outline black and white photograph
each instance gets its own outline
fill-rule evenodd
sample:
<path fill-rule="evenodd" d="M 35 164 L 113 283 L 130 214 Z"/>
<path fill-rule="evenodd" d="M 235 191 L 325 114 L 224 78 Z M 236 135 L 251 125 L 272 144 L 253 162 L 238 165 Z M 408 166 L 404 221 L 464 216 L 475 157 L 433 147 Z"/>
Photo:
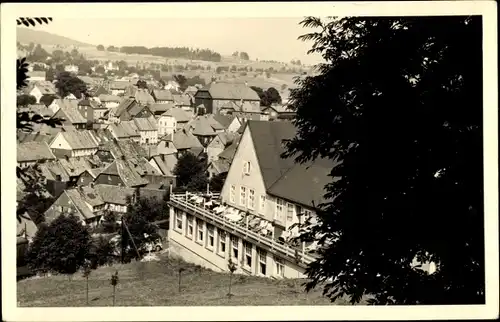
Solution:
<path fill-rule="evenodd" d="M 390 319 L 391 308 L 414 310 L 412 318 L 498 318 L 498 106 L 496 2 L 484 1 L 373 2 L 369 3 L 301 2 L 153 3 L 2 4 L 2 285 L 2 310 L 6 321 L 175 320 Z M 394 318 L 411 318 L 403 311 Z M 374 306 L 386 309 L 370 313 Z"/>

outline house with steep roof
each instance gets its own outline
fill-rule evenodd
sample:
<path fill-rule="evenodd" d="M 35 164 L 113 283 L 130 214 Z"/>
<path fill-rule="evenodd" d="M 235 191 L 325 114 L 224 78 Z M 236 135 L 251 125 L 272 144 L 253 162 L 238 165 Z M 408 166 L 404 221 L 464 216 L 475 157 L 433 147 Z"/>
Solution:
<path fill-rule="evenodd" d="M 139 143 L 141 139 L 141 135 L 138 128 L 137 128 L 136 124 L 133 120 L 131 121 L 125 121 L 118 123 L 112 123 L 107 126 L 106 130 L 110 132 L 113 138 L 120 140 L 125 139 L 131 139 Z"/>
<path fill-rule="evenodd" d="M 151 94 L 157 104 L 165 104 L 169 103 L 173 104 L 174 102 L 174 98 L 171 91 L 166 89 L 155 89 L 151 91 Z"/>
<path fill-rule="evenodd" d="M 83 224 L 93 227 L 97 226 L 102 215 L 106 205 L 96 190 L 92 187 L 78 186 L 79 187 L 67 189 L 62 193 L 45 213 L 45 222 L 48 224 L 58 217 L 62 214 L 74 214 L 80 219 Z"/>
<path fill-rule="evenodd" d="M 74 100 L 62 99 L 55 99 L 49 107 L 55 112 L 52 118 L 57 118 L 64 119 L 62 122 L 63 125 L 73 125 L 76 129 L 81 130 L 85 129 L 87 125 L 87 120 L 81 113 L 78 107 L 78 101 Z"/>
<path fill-rule="evenodd" d="M 168 134 L 171 134 L 177 130 L 184 128 L 191 119 L 187 113 L 183 109 L 179 108 L 171 108 L 162 114 L 158 119 L 158 135 L 161 137 Z"/>
<path fill-rule="evenodd" d="M 279 237 L 282 233 L 300 220 L 301 216 L 312 217 L 317 205 L 323 202 L 325 193 L 324 186 L 331 181 L 329 174 L 336 163 L 330 160 L 320 159 L 304 164 L 295 163 L 293 158 L 280 158 L 281 154 L 284 150 L 283 140 L 293 138 L 296 134 L 296 127 L 290 122 L 248 121 L 237 148 L 221 193 L 222 201 L 240 210 L 260 216 L 269 221 L 273 222 L 275 236 Z"/>
<path fill-rule="evenodd" d="M 158 118 L 164 113 L 171 109 L 171 108 L 175 108 L 175 106 L 172 101 L 168 103 L 156 103 L 148 105 L 148 107 L 157 119 Z"/>
<path fill-rule="evenodd" d="M 160 155 L 154 156 L 148 162 L 161 174 L 166 177 L 166 181 L 171 183 L 172 187 L 176 187 L 176 176 L 172 173 L 176 165 L 178 160 L 176 154 L 164 154 Z"/>
<path fill-rule="evenodd" d="M 214 119 L 213 115 L 209 114 L 195 116 L 193 120 L 189 122 L 186 129 L 192 132 L 193 135 L 195 135 L 203 146 L 207 146 L 214 137 L 219 133 L 224 132 L 224 127 L 218 122 Z"/>
<path fill-rule="evenodd" d="M 238 117 L 237 117 L 233 115 L 229 115 L 215 114 L 217 115 L 213 115 L 213 117 L 217 122 L 223 126 L 225 131 L 231 133 L 237 133 L 238 129 L 241 127 L 241 123 Z"/>
<path fill-rule="evenodd" d="M 229 102 L 233 102 L 237 103 L 248 102 L 257 109 L 260 105 L 260 99 L 257 93 L 251 88 L 245 84 L 232 83 L 212 82 L 203 88 L 198 90 L 195 96 L 195 106 L 202 104 L 205 106 L 207 113 L 218 114 L 222 107 L 224 105 Z"/>
<path fill-rule="evenodd" d="M 123 99 L 124 98 L 114 95 L 102 93 L 103 94 L 99 94 L 98 97 L 101 103 L 108 109 L 114 108 L 118 106 Z"/>
<path fill-rule="evenodd" d="M 31 95 L 35 97 L 37 101 L 35 102 L 40 103 L 40 99 L 45 95 L 50 96 L 55 96 L 57 93 L 55 86 L 51 83 L 47 81 L 42 81 L 44 82 L 38 81 L 40 82 L 30 83 L 28 86 L 25 91 L 26 94 Z"/>
<path fill-rule="evenodd" d="M 145 106 L 141 104 L 132 98 L 125 98 L 119 105 L 115 107 L 110 109 L 107 114 L 108 119 L 110 122 L 129 121 L 134 118 L 139 117 L 143 118 L 146 117 L 153 116 L 152 112 Z"/>
<path fill-rule="evenodd" d="M 77 183 L 83 173 L 88 172 L 95 178 L 99 172 L 97 169 L 104 167 L 104 163 L 97 158 L 93 156 L 77 157 L 67 157 L 59 159 L 59 162 L 63 168 L 69 176 L 71 181 Z"/>
<path fill-rule="evenodd" d="M 208 166 L 207 171 L 209 175 L 209 179 L 217 175 L 228 172 L 230 167 L 230 162 L 229 162 L 225 159 L 218 159 L 211 161 Z"/>
<path fill-rule="evenodd" d="M 88 122 L 97 122 L 104 117 L 104 114 L 107 110 L 107 108 L 93 100 L 87 99 L 83 99 L 78 102 L 78 109 L 82 115 L 87 121 Z"/>
<path fill-rule="evenodd" d="M 209 143 L 207 146 L 207 162 L 209 163 L 218 159 L 218 155 L 224 151 L 228 147 L 234 142 L 232 141 L 239 139 L 239 135 L 237 133 L 223 132 L 219 132 Z"/>
<path fill-rule="evenodd" d="M 289 120 L 293 119 L 296 115 L 296 112 L 291 109 L 288 105 L 284 104 L 272 104 L 271 106 L 263 107 L 262 108 L 262 112 L 268 115 L 269 116 L 269 120 Z"/>
<path fill-rule="evenodd" d="M 59 132 L 51 143 L 50 147 L 53 153 L 58 157 L 67 156 L 74 157 L 92 155 L 97 152 L 98 148 L 98 143 L 97 139 L 92 131 L 86 130 L 80 130 L 82 131 L 77 131 Z"/>
<path fill-rule="evenodd" d="M 136 86 L 131 85 L 126 88 L 124 95 L 124 97 L 132 98 L 136 100 L 139 104 L 146 105 L 154 104 L 155 102 L 154 98 L 151 95 L 147 89 L 139 88 Z"/>
<path fill-rule="evenodd" d="M 197 156 L 204 151 L 204 147 L 197 138 L 190 132 L 185 129 L 177 130 L 173 135 L 167 135 L 161 138 L 161 140 L 166 142 L 165 147 L 177 150 L 177 157 L 180 158 L 185 152 L 190 152 Z"/>
<path fill-rule="evenodd" d="M 95 90 L 93 93 L 94 95 L 92 96 L 99 97 L 101 95 L 111 95 L 111 94 L 103 85 L 99 85 Z"/>
<path fill-rule="evenodd" d="M 108 87 L 111 94 L 117 96 L 124 95 L 125 93 L 126 88 L 130 85 L 130 82 L 128 81 L 110 81 Z"/>
<path fill-rule="evenodd" d="M 95 85 L 95 81 L 94 80 L 92 77 L 83 75 L 80 75 L 76 77 L 78 78 L 84 82 L 88 87 L 94 86 Z"/>
<path fill-rule="evenodd" d="M 140 143 L 143 144 L 158 144 L 158 125 L 156 119 L 152 116 L 145 118 L 141 118 L 137 117 L 133 119 L 134 122 L 140 134 L 141 138 Z"/>
<path fill-rule="evenodd" d="M 114 138 L 105 142 L 100 145 L 98 153 L 101 160 L 111 163 L 116 159 L 120 159 L 124 156 L 128 157 L 132 156 L 137 157 L 149 157 L 146 149 L 137 142 L 131 139 L 122 139 L 118 140 Z"/>
<path fill-rule="evenodd" d="M 164 180 L 163 175 L 153 168 L 145 158 L 125 156 L 121 156 L 123 158 L 117 159 L 113 162 L 100 173 L 95 180 L 95 184 L 105 184 L 120 185 L 133 188 L 136 187 L 143 187 L 151 183 L 158 183 L 156 182 L 151 182 L 147 179 L 154 179 L 157 177 L 161 177 L 159 181 Z"/>
<path fill-rule="evenodd" d="M 106 205 L 106 209 L 113 212 L 120 214 L 125 214 L 127 211 L 127 197 L 132 197 L 133 198 L 136 193 L 136 189 L 122 186 L 103 184 L 95 184 L 94 188 L 99 194 L 101 198 Z M 151 197 L 159 199 L 163 198 L 165 191 L 156 189 L 144 188 L 140 188 L 140 192 L 141 196 L 147 197 Z"/>
<path fill-rule="evenodd" d="M 56 160 L 56 158 L 49 147 L 47 143 L 42 141 L 43 142 L 31 142 L 21 143 L 17 145 L 17 165 L 22 168 L 24 168 L 34 164 L 40 161 L 49 161 Z"/>
<path fill-rule="evenodd" d="M 181 94 L 173 94 L 174 105 L 179 108 L 181 108 L 185 110 L 191 109 L 193 104 L 189 95 Z"/>

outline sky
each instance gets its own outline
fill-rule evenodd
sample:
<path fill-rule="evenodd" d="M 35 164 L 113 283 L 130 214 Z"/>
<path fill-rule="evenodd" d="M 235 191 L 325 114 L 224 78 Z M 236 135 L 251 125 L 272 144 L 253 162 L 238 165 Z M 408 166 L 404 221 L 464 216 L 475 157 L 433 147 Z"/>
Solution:
<path fill-rule="evenodd" d="M 55 34 L 95 45 L 102 44 L 106 46 L 143 46 L 147 47 L 164 46 L 170 47 L 183 46 L 198 48 L 208 48 L 225 55 L 229 55 L 236 51 L 244 51 L 248 53 L 251 59 L 270 60 L 289 62 L 293 59 L 300 59 L 303 64 L 315 64 L 321 61 L 321 57 L 316 54 L 307 55 L 307 51 L 311 48 L 312 43 L 298 40 L 297 37 L 312 30 L 302 27 L 299 23 L 303 17 L 287 17 L 271 18 L 265 17 L 249 18 L 175 18 L 140 18 L 78 19 L 74 18 L 69 20 L 59 18 L 47 25 L 37 26 L 37 30 L 42 30 Z"/>

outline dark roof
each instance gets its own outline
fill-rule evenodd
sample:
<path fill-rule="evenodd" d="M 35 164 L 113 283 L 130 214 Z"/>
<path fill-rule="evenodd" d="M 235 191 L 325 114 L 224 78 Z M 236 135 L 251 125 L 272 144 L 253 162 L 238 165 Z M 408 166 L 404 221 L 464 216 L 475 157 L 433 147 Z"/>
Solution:
<path fill-rule="evenodd" d="M 64 115 L 61 117 L 67 120 L 73 124 L 77 124 L 86 123 L 87 121 L 83 116 L 78 109 L 78 103 L 76 100 L 60 99 L 56 99 L 53 103 L 55 102 L 60 108 L 56 113 L 61 113 Z"/>
<path fill-rule="evenodd" d="M 190 119 L 189 115 L 181 108 L 171 108 L 161 115 L 164 116 L 169 116 L 173 117 L 176 121 L 180 123 L 184 122 L 188 122 Z"/>
<path fill-rule="evenodd" d="M 122 98 L 119 97 L 115 95 L 106 94 L 102 93 L 104 94 L 99 94 L 98 97 L 101 102 L 117 102 L 117 103 L 121 102 Z"/>
<path fill-rule="evenodd" d="M 227 129 L 232 122 L 234 120 L 235 116 L 224 115 L 220 114 L 217 114 L 213 116 L 214 119 L 226 129 Z"/>
<path fill-rule="evenodd" d="M 168 155 L 154 156 L 152 159 L 155 161 L 159 168 L 165 176 L 173 176 L 173 170 L 177 163 L 177 159 L 176 155 L 172 154 Z"/>
<path fill-rule="evenodd" d="M 169 102 L 170 103 L 155 103 L 148 106 L 151 112 L 155 114 L 162 114 L 166 112 L 170 109 L 175 107 L 173 103 Z"/>
<path fill-rule="evenodd" d="M 140 175 L 147 174 L 154 174 L 158 175 L 157 171 L 149 163 L 146 159 L 142 158 L 133 158 L 129 157 L 124 160 L 122 159 L 117 159 L 101 172 L 101 174 L 115 175 L 120 177 L 124 183 L 128 187 L 133 187 L 147 184 L 150 182 Z"/>
<path fill-rule="evenodd" d="M 250 131 L 259 165 L 263 178 L 266 189 L 268 189 L 287 171 L 294 166 L 294 162 L 292 158 L 283 159 L 279 156 L 285 151 L 281 140 L 293 138 L 296 133 L 296 129 L 292 123 L 288 122 L 249 121 L 247 123 Z"/>
<path fill-rule="evenodd" d="M 185 149 L 198 148 L 204 149 L 203 148 L 203 147 L 199 140 L 190 132 L 183 129 L 183 130 L 178 131 L 174 132 L 172 142 L 173 140 L 173 144 L 177 150 Z"/>
<path fill-rule="evenodd" d="M 95 92 L 94 93 L 95 96 L 105 95 L 109 95 L 110 93 L 110 92 L 106 90 L 103 86 L 99 86 Z"/>
<path fill-rule="evenodd" d="M 291 201 L 296 203 L 314 208 L 325 201 L 323 196 L 326 194 L 325 185 L 332 182 L 332 178 L 328 176 L 333 167 L 338 164 L 328 159 L 317 159 L 312 162 L 304 164 L 296 164 L 281 177 L 268 189 L 268 193 Z"/>
<path fill-rule="evenodd" d="M 219 154 L 218 157 L 220 159 L 224 159 L 229 161 L 230 162 L 232 161 L 236 152 L 238 144 L 239 144 L 239 139 L 235 140 L 234 140 L 231 145 L 230 145 Z"/>

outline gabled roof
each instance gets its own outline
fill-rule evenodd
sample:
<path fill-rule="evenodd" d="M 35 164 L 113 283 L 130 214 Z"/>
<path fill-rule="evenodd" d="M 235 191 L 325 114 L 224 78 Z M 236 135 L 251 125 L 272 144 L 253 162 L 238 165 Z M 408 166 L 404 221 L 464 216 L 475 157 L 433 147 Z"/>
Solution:
<path fill-rule="evenodd" d="M 146 105 L 155 103 L 154 99 L 148 91 L 148 90 L 142 88 L 140 89 L 135 86 L 131 85 L 126 89 L 126 91 L 125 96 L 128 97 L 133 98 L 139 103 Z"/>
<path fill-rule="evenodd" d="M 115 116 L 120 117 L 125 111 L 129 111 L 134 105 L 138 105 L 138 103 L 134 100 L 136 99 L 128 98 L 124 98 L 120 103 L 120 104 L 112 109 L 115 115 Z"/>
<path fill-rule="evenodd" d="M 169 102 L 170 103 L 155 103 L 148 106 L 151 112 L 155 114 L 162 114 L 168 111 L 169 109 L 174 108 L 175 108 L 175 105 L 173 103 Z"/>
<path fill-rule="evenodd" d="M 199 136 L 215 136 L 216 134 L 214 127 L 214 122 L 210 121 L 214 119 L 210 119 L 208 115 L 201 115 L 203 116 L 198 116 L 193 120 L 190 122 L 189 127 L 193 134 Z M 221 125 L 217 123 L 220 128 L 222 126 Z"/>
<path fill-rule="evenodd" d="M 152 94 L 156 100 L 157 101 L 173 101 L 174 99 L 174 98 L 170 90 L 160 89 L 154 89 L 152 92 Z"/>
<path fill-rule="evenodd" d="M 216 135 L 220 138 L 220 139 L 223 145 L 227 147 L 228 146 L 233 143 L 233 141 L 239 139 L 240 135 L 236 133 L 221 132 Z"/>
<path fill-rule="evenodd" d="M 135 189 L 127 187 L 112 185 L 102 184 L 98 184 L 94 186 L 95 190 L 99 193 L 104 202 L 107 203 L 122 205 L 127 205 L 127 196 L 133 195 Z"/>
<path fill-rule="evenodd" d="M 191 119 L 187 113 L 181 108 L 171 108 L 161 115 L 164 116 L 170 116 L 174 118 L 178 123 L 182 123 L 187 122 Z"/>
<path fill-rule="evenodd" d="M 214 120 L 221 124 L 224 129 L 227 129 L 233 121 L 235 118 L 235 116 L 224 115 L 220 114 L 215 114 L 217 115 L 213 115 Z"/>
<path fill-rule="evenodd" d="M 128 157 L 132 156 L 141 157 L 147 157 L 148 155 L 147 151 L 141 146 L 136 142 L 131 139 L 122 139 L 118 140 L 112 140 L 107 142 L 102 145 L 101 150 L 104 151 L 109 151 L 113 157 L 113 158 L 118 159 L 124 156 Z"/>
<path fill-rule="evenodd" d="M 164 176 L 173 176 L 173 170 L 175 167 L 177 163 L 177 158 L 174 154 L 172 154 L 168 155 L 155 156 L 152 158 L 156 163 Z"/>
<path fill-rule="evenodd" d="M 257 121 L 247 121 L 247 130 L 249 130 L 252 138 L 255 151 L 266 189 L 269 189 L 283 174 L 294 166 L 294 162 L 291 158 L 283 159 L 279 156 L 285 151 L 281 140 L 294 138 L 297 130 L 291 122 L 279 122 Z"/>
<path fill-rule="evenodd" d="M 109 125 L 110 132 L 111 131 L 115 134 L 117 139 L 136 137 L 140 137 L 140 134 L 137 127 L 134 122 L 135 121 L 123 121 L 115 125 L 114 123 L 113 123 Z"/>
<path fill-rule="evenodd" d="M 88 85 L 93 85 L 94 83 L 94 79 L 88 76 L 77 76 L 78 78 Z"/>
<path fill-rule="evenodd" d="M 72 157 L 70 158 L 65 158 L 59 159 L 59 161 L 61 165 L 70 176 L 78 176 L 82 174 L 84 172 L 88 170 L 91 171 L 92 167 L 86 157 Z"/>
<path fill-rule="evenodd" d="M 239 141 L 239 137 L 238 140 L 234 140 L 231 145 L 230 145 L 219 154 L 218 157 L 220 159 L 224 159 L 230 161 L 228 162 L 232 162 L 233 159 L 236 152 Z"/>
<path fill-rule="evenodd" d="M 174 104 L 178 106 L 191 106 L 191 97 L 190 99 L 189 95 L 179 94 L 173 94 L 172 97 L 173 95 Z"/>
<path fill-rule="evenodd" d="M 173 135 L 173 144 L 177 150 L 185 149 L 198 148 L 202 148 L 203 150 L 203 147 L 199 140 L 191 133 L 190 132 L 183 129 L 184 130 L 176 131 Z"/>
<path fill-rule="evenodd" d="M 121 159 L 117 159 L 101 172 L 101 174 L 114 175 L 119 176 L 127 187 L 133 187 L 138 186 L 145 185 L 150 182 L 140 175 L 151 174 L 158 174 L 154 168 L 148 163 L 146 159 L 142 158 L 133 159 L 131 158 L 125 160 Z"/>
<path fill-rule="evenodd" d="M 98 97 L 101 102 L 115 102 L 120 103 L 122 100 L 123 99 L 115 95 L 105 94 L 99 94 Z"/>
<path fill-rule="evenodd" d="M 59 160 L 51 162 L 47 162 L 40 164 L 40 170 L 42 174 L 46 179 L 50 180 L 66 182 L 70 180 L 70 178 L 68 174 L 61 164 Z M 60 178 L 56 177 L 60 175 Z"/>
<path fill-rule="evenodd" d="M 331 170 L 337 164 L 328 159 L 317 159 L 312 162 L 304 164 L 296 164 L 286 172 L 272 185 L 268 189 L 268 193 L 306 206 L 315 207 L 326 200 L 322 197 L 327 193 L 324 189 L 325 185 L 333 181 L 329 175 Z M 302 187 L 298 190 L 296 187 Z"/>
<path fill-rule="evenodd" d="M 25 162 L 41 160 L 55 160 L 56 158 L 51 151 L 47 143 L 42 141 L 43 142 L 31 142 L 21 143 L 17 145 L 17 162 Z"/>
<path fill-rule="evenodd" d="M 77 124 L 86 123 L 87 121 L 83 116 L 78 109 L 78 101 L 74 100 L 62 99 L 56 99 L 53 103 L 57 104 L 60 109 L 55 113 L 62 113 L 64 118 L 73 124 Z"/>
<path fill-rule="evenodd" d="M 316 207 L 325 200 L 323 197 L 326 192 L 323 187 L 333 180 L 329 176 L 331 169 L 339 163 L 328 159 L 319 158 L 313 161 L 302 164 L 295 163 L 293 158 L 282 159 L 281 154 L 285 151 L 281 140 L 293 138 L 296 134 L 296 129 L 292 122 L 282 122 L 248 121 L 248 125 L 247 129 L 250 133 L 266 189 L 268 193 L 309 207 Z"/>
<path fill-rule="evenodd" d="M 99 97 L 99 99 L 101 95 L 110 95 L 110 92 L 103 87 L 104 86 L 100 86 L 95 90 L 94 95 Z"/>
<path fill-rule="evenodd" d="M 133 122 L 134 121 L 139 131 L 156 131 L 158 127 L 157 124 L 156 119 L 152 116 L 151 116 L 147 118 L 134 118 Z"/>
<path fill-rule="evenodd" d="M 98 147 L 97 139 L 96 139 L 91 131 L 87 130 L 80 130 L 82 131 L 77 131 L 61 132 L 57 135 L 62 135 L 64 139 L 68 142 L 72 149 L 93 149 Z"/>
<path fill-rule="evenodd" d="M 35 87 L 37 87 L 43 95 L 54 95 L 56 94 L 56 90 L 55 86 L 51 82 L 45 81 L 39 81 L 35 83 L 34 84 L 27 87 L 27 93 L 31 92 Z"/>
<path fill-rule="evenodd" d="M 81 215 L 86 219 L 94 217 L 95 215 L 92 211 L 91 206 L 95 206 L 104 205 L 104 202 L 98 193 L 93 188 L 80 186 L 79 188 L 66 189 L 65 192 L 71 200 L 73 204 L 78 210 Z"/>
<path fill-rule="evenodd" d="M 208 91 L 212 99 L 241 100 L 261 101 L 258 95 L 253 89 L 244 84 L 230 83 L 217 82 L 219 83 L 211 83 L 199 91 Z"/>
<path fill-rule="evenodd" d="M 216 169 L 218 173 L 221 173 L 228 172 L 231 164 L 227 159 L 219 159 L 211 162 L 211 165 Z"/>

